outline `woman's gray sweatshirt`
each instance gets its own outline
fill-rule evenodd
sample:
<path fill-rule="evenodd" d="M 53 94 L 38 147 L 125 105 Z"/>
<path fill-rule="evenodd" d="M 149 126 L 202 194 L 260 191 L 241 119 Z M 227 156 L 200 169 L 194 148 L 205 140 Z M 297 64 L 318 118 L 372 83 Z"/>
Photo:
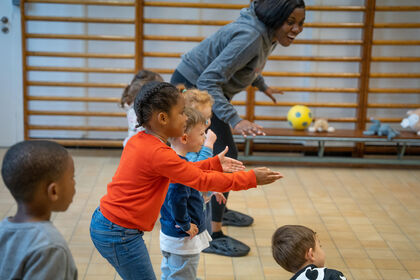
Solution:
<path fill-rule="evenodd" d="M 267 87 L 261 74 L 268 57 L 276 46 L 272 41 L 273 35 L 266 27 L 255 15 L 253 2 L 249 8 L 245 8 L 241 10 L 239 18 L 235 21 L 221 28 L 214 34 L 205 39 L 197 46 L 187 53 L 182 56 L 182 60 L 177 69 L 189 82 L 195 85 L 201 90 L 207 90 L 213 97 L 215 101 L 213 108 L 213 112 L 218 118 L 234 127 L 241 119 L 234 107 L 229 101 L 233 96 L 243 90 L 250 85 L 256 86 L 259 90 L 264 91 Z"/>

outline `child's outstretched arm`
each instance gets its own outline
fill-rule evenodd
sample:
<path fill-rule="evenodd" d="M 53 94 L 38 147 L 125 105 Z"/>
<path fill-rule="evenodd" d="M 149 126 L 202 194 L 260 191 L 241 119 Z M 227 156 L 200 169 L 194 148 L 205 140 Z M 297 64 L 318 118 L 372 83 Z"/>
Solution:
<path fill-rule="evenodd" d="M 204 170 L 213 170 L 225 172 L 232 172 L 241 171 L 245 169 L 245 167 L 242 162 L 225 156 L 225 155 L 228 151 L 228 147 L 226 147 L 225 150 L 220 153 L 216 156 L 212 158 L 205 160 L 202 160 L 194 163 L 195 165 Z M 214 161 L 216 157 L 218 157 L 220 165 L 220 166 L 216 163 Z M 209 160 L 213 159 L 213 162 Z"/>

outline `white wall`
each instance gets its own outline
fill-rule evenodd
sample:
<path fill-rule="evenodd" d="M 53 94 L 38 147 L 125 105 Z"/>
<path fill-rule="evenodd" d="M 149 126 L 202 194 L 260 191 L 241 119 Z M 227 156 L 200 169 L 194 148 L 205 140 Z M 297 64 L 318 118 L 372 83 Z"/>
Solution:
<path fill-rule="evenodd" d="M 21 49 L 20 16 L 20 12 L 18 7 L 12 5 L 12 0 L 2 0 L 0 3 L 0 18 L 6 16 L 9 20 L 9 33 L 0 32 L 0 147 L 9 146 L 19 141 L 23 140 L 23 110 L 22 77 Z M 0 24 L 0 30 L 4 25 Z"/>

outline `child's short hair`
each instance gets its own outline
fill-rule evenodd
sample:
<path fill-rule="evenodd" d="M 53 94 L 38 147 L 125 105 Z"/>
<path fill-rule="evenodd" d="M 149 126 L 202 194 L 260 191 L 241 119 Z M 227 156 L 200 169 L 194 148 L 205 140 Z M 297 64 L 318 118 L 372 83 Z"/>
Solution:
<path fill-rule="evenodd" d="M 170 83 L 153 81 L 145 84 L 140 90 L 135 99 L 134 106 L 134 110 L 137 116 L 138 126 L 143 126 L 149 122 L 152 116 L 153 112 L 157 110 L 165 112 L 169 114 L 170 109 L 177 104 L 180 93 L 178 89 Z"/>
<path fill-rule="evenodd" d="M 125 107 L 125 104 L 130 105 L 134 102 L 136 96 L 143 85 L 148 82 L 153 81 L 163 82 L 164 81 L 160 74 L 147 70 L 140 70 L 134 77 L 130 83 L 131 84 L 127 85 L 123 92 L 120 102 L 121 107 Z"/>
<path fill-rule="evenodd" d="M 26 141 L 20 142 L 9 148 L 4 157 L 1 170 L 3 179 L 6 186 L 9 190 L 16 201 L 21 202 L 30 202 L 40 183 L 44 183 L 48 184 L 60 178 L 68 163 L 67 159 L 69 155 L 67 150 L 57 143 L 49 141 L 43 141 Z"/>
<path fill-rule="evenodd" d="M 311 248 L 315 249 L 316 242 L 315 239 L 316 232 L 304 226 L 298 225 L 285 225 L 276 230 L 272 237 L 272 253 L 274 258 L 279 265 L 289 272 L 296 273 L 306 261 L 305 256 L 308 250 Z"/>
<path fill-rule="evenodd" d="M 199 107 L 200 105 L 209 104 L 211 107 L 214 103 L 213 97 L 206 91 L 204 91 L 197 89 L 189 89 L 184 92 L 184 96 L 186 104 L 187 107 L 191 107 L 196 108 L 197 104 Z"/>
<path fill-rule="evenodd" d="M 201 124 L 206 125 L 206 120 L 202 114 L 198 111 L 195 109 L 190 107 L 186 107 L 184 112 L 187 117 L 185 131 L 185 133 L 188 133 L 192 128 L 198 124 Z"/>

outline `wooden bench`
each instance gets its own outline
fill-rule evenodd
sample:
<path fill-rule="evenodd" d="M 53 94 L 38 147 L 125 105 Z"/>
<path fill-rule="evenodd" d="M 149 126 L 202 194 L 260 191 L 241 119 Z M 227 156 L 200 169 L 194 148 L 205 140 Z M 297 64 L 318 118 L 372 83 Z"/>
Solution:
<path fill-rule="evenodd" d="M 298 131 L 290 129 L 280 128 L 265 128 L 266 136 L 250 136 L 244 137 L 241 135 L 234 135 L 235 142 L 244 142 L 244 154 L 239 156 L 240 160 L 246 162 L 273 162 L 318 163 L 366 164 L 411 165 L 420 166 L 420 157 L 410 158 L 403 158 L 408 145 L 420 145 L 420 137 L 413 132 L 405 131 L 400 131 L 400 135 L 389 141 L 386 136 L 380 136 L 374 135 L 372 136 L 364 135 L 363 131 L 351 130 L 337 130 L 331 133 L 323 132 L 318 132 Z M 377 143 L 394 144 L 398 147 L 398 152 L 396 157 L 375 158 L 371 157 L 354 157 L 324 156 L 325 144 L 326 141 L 343 142 L 366 143 Z M 250 150 L 252 141 L 255 143 L 262 142 L 267 143 L 289 143 L 292 141 L 313 141 L 318 142 L 318 156 L 289 156 L 277 155 L 273 156 L 269 155 L 251 155 Z"/>

